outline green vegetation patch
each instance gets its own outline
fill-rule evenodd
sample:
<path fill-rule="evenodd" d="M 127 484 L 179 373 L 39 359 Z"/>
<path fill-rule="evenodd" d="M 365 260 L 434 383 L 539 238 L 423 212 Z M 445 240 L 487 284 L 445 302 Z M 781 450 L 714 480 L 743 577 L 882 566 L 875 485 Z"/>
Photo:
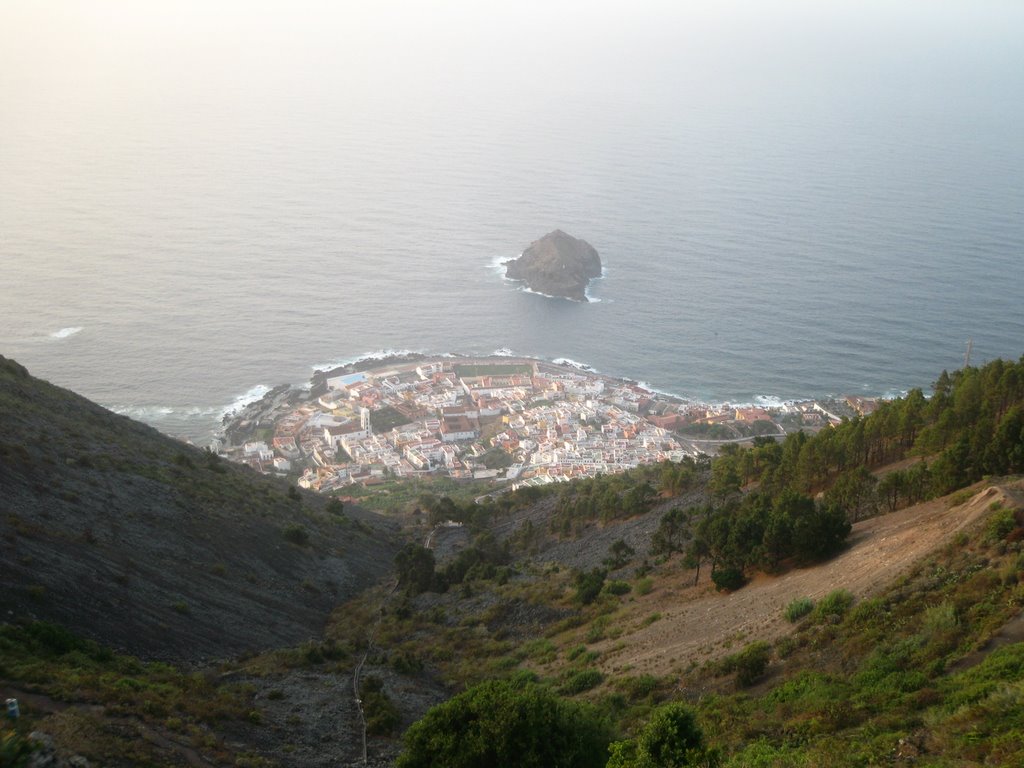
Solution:
<path fill-rule="evenodd" d="M 604 765 L 611 736 L 609 726 L 592 706 L 562 700 L 547 689 L 529 681 L 513 680 L 482 683 L 433 708 L 404 735 L 404 749 L 396 764 L 400 768 L 478 768 L 482 766 L 558 766 L 562 768 L 598 768 Z"/>
<path fill-rule="evenodd" d="M 795 623 L 808 614 L 814 609 L 814 601 L 807 597 L 800 597 L 793 600 L 788 604 L 784 610 L 784 617 L 791 623 Z"/>
<path fill-rule="evenodd" d="M 62 701 L 85 702 L 104 706 L 111 713 L 129 713 L 139 722 L 162 728 L 168 721 L 189 729 L 212 729 L 229 722 L 244 722 L 251 707 L 251 693 L 237 684 L 217 684 L 201 673 L 187 673 L 167 664 L 156 662 L 144 663 L 133 657 L 116 654 L 106 647 L 80 637 L 57 625 L 40 622 L 0 625 L 0 678 Z M 129 758 L 132 764 L 163 764 L 150 752 L 153 748 L 132 728 L 107 729 L 94 716 L 69 710 L 60 715 L 73 733 L 79 733 L 83 740 L 76 746 L 89 758 L 102 764 L 120 764 Z M 9 745 L 12 750 L 21 749 L 13 739 Z M 30 723 L 31 717 L 26 713 L 23 719 Z"/>
<path fill-rule="evenodd" d="M 391 406 L 385 406 L 381 408 L 370 412 L 370 423 L 373 430 L 377 433 L 389 432 L 394 428 L 409 422 L 409 418 Z"/>

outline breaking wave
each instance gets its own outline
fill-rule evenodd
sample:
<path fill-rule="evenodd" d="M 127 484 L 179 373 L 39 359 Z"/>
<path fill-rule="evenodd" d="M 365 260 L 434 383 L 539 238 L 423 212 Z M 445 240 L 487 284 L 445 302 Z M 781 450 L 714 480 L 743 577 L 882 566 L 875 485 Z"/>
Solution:
<path fill-rule="evenodd" d="M 251 388 L 220 410 L 219 414 L 222 418 L 237 412 L 250 404 L 258 401 L 270 391 L 270 387 L 260 384 Z"/>
<path fill-rule="evenodd" d="M 380 349 L 375 351 L 367 352 L 344 358 L 339 358 L 329 362 L 313 365 L 311 370 L 318 371 L 329 371 L 336 368 L 347 366 L 354 366 L 360 363 L 384 360 L 393 357 L 400 357 L 410 355 L 425 354 L 422 350 L 402 349 Z"/>
<path fill-rule="evenodd" d="M 74 335 L 82 331 L 84 327 L 77 326 L 72 327 L 65 327 L 53 332 L 49 334 L 49 337 L 55 339 L 63 339 Z"/>

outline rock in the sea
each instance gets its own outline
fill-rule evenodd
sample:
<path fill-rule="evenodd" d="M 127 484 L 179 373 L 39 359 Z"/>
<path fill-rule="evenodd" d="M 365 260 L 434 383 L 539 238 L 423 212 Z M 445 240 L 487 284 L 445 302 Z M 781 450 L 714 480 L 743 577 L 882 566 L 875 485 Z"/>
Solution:
<path fill-rule="evenodd" d="M 560 230 L 556 230 L 530 244 L 518 259 L 505 262 L 507 278 L 525 281 L 530 290 L 551 296 L 586 302 L 586 289 L 590 279 L 602 276 L 602 269 L 600 259 L 596 250 L 586 241 L 573 237 Z"/>

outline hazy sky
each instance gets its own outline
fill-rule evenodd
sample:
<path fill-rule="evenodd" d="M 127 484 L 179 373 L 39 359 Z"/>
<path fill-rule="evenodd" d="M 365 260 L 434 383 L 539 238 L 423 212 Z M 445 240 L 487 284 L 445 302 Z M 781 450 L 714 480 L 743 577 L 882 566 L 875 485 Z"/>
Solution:
<path fill-rule="evenodd" d="M 621 90 L 652 89 L 663 94 L 681 86 L 702 91 L 785 90 L 788 83 L 885 88 L 922 74 L 946 79 L 957 92 L 999 83 L 972 83 L 978 58 L 1005 57 L 1007 72 L 1021 67 L 1024 4 L 1017 0 L 828 2 L 818 0 L 770 2 L 711 0 L 663 2 L 455 1 L 312 2 L 101 0 L 4 0 L 0 5 L 0 90 L 9 106 L 11 96 L 71 91 L 97 98 L 229 98 L 240 90 L 291 89 L 300 94 L 361 93 L 391 89 L 397 92 L 471 93 L 480 89 L 516 92 L 527 86 L 540 90 L 587 93 L 588 83 L 600 82 L 603 93 L 624 69 L 632 74 Z M 662 66 L 667 58 L 677 61 L 681 50 L 691 67 L 667 80 Z M 649 77 L 638 83 L 637 67 Z"/>

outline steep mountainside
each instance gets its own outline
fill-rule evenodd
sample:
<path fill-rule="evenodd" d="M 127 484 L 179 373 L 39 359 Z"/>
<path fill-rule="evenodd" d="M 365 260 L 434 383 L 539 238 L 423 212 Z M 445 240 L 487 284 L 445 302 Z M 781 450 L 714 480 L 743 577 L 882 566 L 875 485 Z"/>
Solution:
<path fill-rule="evenodd" d="M 0 356 L 0 557 L 4 572 L 0 614 L 7 620 L 24 616 L 61 623 L 86 636 L 145 657 L 197 660 L 299 642 L 320 634 L 330 609 L 373 583 L 389 570 L 395 550 L 392 530 L 373 514 L 327 506 L 325 499 L 226 462 L 32 376 L 18 364 Z"/>

